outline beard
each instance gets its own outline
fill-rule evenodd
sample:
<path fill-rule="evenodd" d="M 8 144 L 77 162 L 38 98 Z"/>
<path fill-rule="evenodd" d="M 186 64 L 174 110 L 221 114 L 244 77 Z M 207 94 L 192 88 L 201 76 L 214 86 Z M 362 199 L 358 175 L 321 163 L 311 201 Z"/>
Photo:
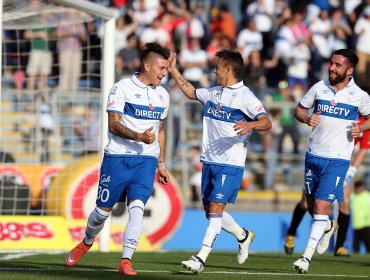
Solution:
<path fill-rule="evenodd" d="M 342 82 L 346 79 L 346 73 L 341 74 L 343 75 L 337 73 L 331 72 L 330 74 L 329 72 L 329 81 L 332 86 L 336 85 Z M 333 77 L 330 76 L 331 74 L 335 74 L 335 76 Z"/>

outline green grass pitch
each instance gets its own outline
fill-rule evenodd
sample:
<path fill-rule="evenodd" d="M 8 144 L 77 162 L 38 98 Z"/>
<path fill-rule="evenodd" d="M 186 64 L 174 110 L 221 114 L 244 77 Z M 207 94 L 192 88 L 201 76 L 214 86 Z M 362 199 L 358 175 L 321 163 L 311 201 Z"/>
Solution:
<path fill-rule="evenodd" d="M 111 253 L 89 252 L 76 267 L 66 267 L 64 260 L 66 253 L 58 254 L 46 254 L 40 253 L 36 254 L 0 252 L 0 279 L 8 280 L 43 279 L 83 279 L 110 280 L 127 278 L 140 279 L 191 279 L 195 277 L 202 280 L 263 279 L 338 279 L 370 279 L 370 259 L 368 255 L 354 255 L 350 257 L 334 257 L 330 253 L 320 256 L 314 255 L 308 274 L 299 275 L 292 269 L 292 263 L 301 255 L 295 254 L 290 256 L 277 253 L 251 253 L 245 264 L 239 265 L 236 260 L 236 253 L 230 252 L 212 252 L 207 261 L 204 273 L 198 276 L 186 271 L 181 267 L 180 262 L 189 258 L 193 252 L 160 252 L 150 253 L 138 252 L 134 255 L 133 264 L 134 269 L 138 272 L 138 276 L 123 276 L 116 272 L 121 253 Z"/>

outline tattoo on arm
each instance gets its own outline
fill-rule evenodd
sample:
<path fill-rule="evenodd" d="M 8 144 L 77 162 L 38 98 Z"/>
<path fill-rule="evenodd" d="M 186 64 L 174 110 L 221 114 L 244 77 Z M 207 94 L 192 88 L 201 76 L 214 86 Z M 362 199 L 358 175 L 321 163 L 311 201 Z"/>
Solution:
<path fill-rule="evenodd" d="M 179 79 L 183 84 L 180 86 L 184 87 L 183 86 L 189 87 L 189 82 L 185 80 L 180 76 Z"/>
<path fill-rule="evenodd" d="M 138 140 L 138 133 L 132 130 L 121 124 L 121 121 L 122 115 L 118 114 L 119 113 L 110 112 L 108 115 L 109 128 L 110 132 L 121 137 L 132 140 Z"/>

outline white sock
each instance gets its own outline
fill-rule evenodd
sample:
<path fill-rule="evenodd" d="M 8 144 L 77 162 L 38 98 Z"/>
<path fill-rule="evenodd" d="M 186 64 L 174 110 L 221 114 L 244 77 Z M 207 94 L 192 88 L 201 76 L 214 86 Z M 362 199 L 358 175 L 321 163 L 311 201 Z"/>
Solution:
<path fill-rule="evenodd" d="M 214 245 L 214 244 L 218 237 L 221 231 L 221 228 L 222 214 L 216 214 L 210 213 L 209 216 L 209 224 L 206 230 L 202 244 L 201 250 L 200 251 L 197 256 L 203 260 L 203 262 L 205 262 Z"/>
<path fill-rule="evenodd" d="M 104 226 L 105 220 L 109 217 L 110 213 L 110 212 L 105 211 L 97 207 L 90 213 L 90 214 L 88 218 L 87 225 L 85 233 L 86 235 L 84 239 L 85 244 L 90 245 L 94 242 L 94 239 L 103 228 Z"/>
<path fill-rule="evenodd" d="M 224 230 L 234 235 L 238 240 L 242 240 L 244 239 L 246 235 L 245 230 L 238 225 L 230 214 L 225 211 L 224 211 L 222 215 L 222 223 L 221 225 L 223 230 Z"/>
<path fill-rule="evenodd" d="M 324 233 L 327 226 L 328 220 L 328 215 L 319 215 L 315 214 L 313 218 L 313 222 L 311 228 L 310 236 L 308 241 L 306 250 L 303 256 L 304 256 L 310 260 L 311 260 L 312 257 L 320 240 Z"/>
<path fill-rule="evenodd" d="M 129 218 L 124 234 L 124 243 L 123 247 L 122 258 L 126 258 L 131 260 L 134 253 L 136 249 L 140 236 L 142 229 L 143 222 L 144 204 L 141 200 L 135 200 L 129 204 L 128 208 Z"/>
<path fill-rule="evenodd" d="M 345 181 L 344 179 L 343 187 L 347 187 L 353 178 L 356 174 L 357 172 L 357 168 L 353 166 L 350 166 L 346 174 Z"/>

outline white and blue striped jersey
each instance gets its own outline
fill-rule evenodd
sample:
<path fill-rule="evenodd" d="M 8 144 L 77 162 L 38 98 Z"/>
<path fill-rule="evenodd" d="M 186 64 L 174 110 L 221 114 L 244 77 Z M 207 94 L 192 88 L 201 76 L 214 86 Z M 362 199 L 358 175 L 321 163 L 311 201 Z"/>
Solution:
<path fill-rule="evenodd" d="M 365 116 L 370 115 L 370 98 L 368 94 L 357 86 L 351 77 L 349 84 L 337 93 L 328 81 L 320 81 L 313 85 L 300 101 L 300 105 L 308 109 L 313 108 L 314 112 L 320 112 L 320 120 L 317 126 L 312 128 L 307 148 L 307 152 L 317 156 L 326 158 L 350 160 L 354 146 L 354 140 L 351 135 L 351 131 L 352 123 L 358 120 L 359 114 Z"/>
<path fill-rule="evenodd" d="M 151 144 L 127 139 L 108 132 L 108 143 L 105 148 L 105 153 L 109 154 L 133 156 L 137 155 L 144 156 L 150 156 L 158 158 L 160 151 L 158 139 L 158 133 L 160 121 L 166 119 L 169 106 L 169 97 L 168 92 L 161 86 L 153 87 L 143 84 L 137 77 L 135 73 L 131 78 L 123 79 L 113 85 L 109 93 L 107 107 L 106 111 L 122 114 L 122 118 L 121 123 L 125 126 L 134 131 L 141 133 L 153 126 L 153 130 L 156 135 L 156 140 Z"/>
<path fill-rule="evenodd" d="M 242 81 L 232 86 L 226 87 L 218 86 L 210 88 L 202 88 L 195 91 L 196 98 L 204 105 L 203 118 L 203 132 L 201 161 L 207 163 L 232 166 L 244 168 L 247 151 L 247 142 L 252 132 L 239 136 L 233 127 L 236 120 L 247 121 L 255 120 L 261 114 L 267 114 L 262 104 L 248 88 L 244 85 Z"/>

